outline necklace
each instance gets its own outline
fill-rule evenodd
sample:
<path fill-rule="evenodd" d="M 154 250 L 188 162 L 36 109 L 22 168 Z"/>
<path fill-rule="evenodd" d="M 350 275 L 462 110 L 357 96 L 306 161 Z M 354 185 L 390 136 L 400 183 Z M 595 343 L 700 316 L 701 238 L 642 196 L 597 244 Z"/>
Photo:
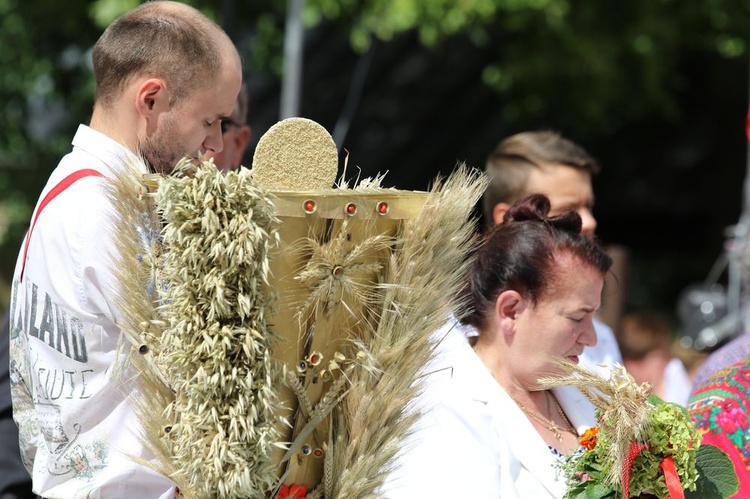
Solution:
<path fill-rule="evenodd" d="M 552 432 L 561 445 L 563 444 L 563 437 L 562 432 L 570 433 L 577 436 L 577 433 L 557 401 L 549 392 L 545 390 L 548 412 L 551 415 L 549 399 L 552 398 L 557 410 L 560 415 L 569 426 L 568 428 L 560 427 L 551 419 L 546 418 L 540 414 L 527 408 L 513 396 L 509 394 L 512 399 L 519 407 L 523 412 L 540 424 Z"/>

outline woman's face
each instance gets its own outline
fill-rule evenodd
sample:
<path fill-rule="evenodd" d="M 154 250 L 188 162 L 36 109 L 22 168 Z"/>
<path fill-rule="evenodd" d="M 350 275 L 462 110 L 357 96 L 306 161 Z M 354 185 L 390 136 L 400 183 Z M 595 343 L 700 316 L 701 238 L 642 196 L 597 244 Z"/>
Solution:
<path fill-rule="evenodd" d="M 557 279 L 549 285 L 535 305 L 527 300 L 516 317 L 515 328 L 509 352 L 515 375 L 532 387 L 539 377 L 556 373 L 552 362 L 555 357 L 564 357 L 576 363 L 585 347 L 596 345 L 597 339 L 593 324 L 594 315 L 600 305 L 603 278 L 599 271 L 568 254 L 556 256 L 556 264 Z"/>

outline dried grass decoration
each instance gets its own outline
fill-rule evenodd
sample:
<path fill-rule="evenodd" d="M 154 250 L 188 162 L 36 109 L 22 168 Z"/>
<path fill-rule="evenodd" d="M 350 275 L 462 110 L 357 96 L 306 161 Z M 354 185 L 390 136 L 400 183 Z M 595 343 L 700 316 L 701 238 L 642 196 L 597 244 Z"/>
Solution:
<path fill-rule="evenodd" d="M 137 168 L 127 168 L 112 184 L 117 220 L 118 249 L 114 269 L 119 279 L 119 306 L 123 314 L 122 331 L 129 344 L 124 345 L 126 368 L 135 370 L 140 390 L 132 396 L 144 429 L 144 440 L 156 458 L 147 464 L 176 483 L 185 497 L 262 497 L 278 480 L 269 456 L 279 439 L 276 422 L 279 411 L 270 354 L 273 339 L 267 320 L 269 297 L 261 289 L 268 276 L 268 253 L 276 241 L 277 218 L 267 195 L 253 184 L 247 170 L 221 175 L 212 163 L 181 162 L 171 177 L 152 176 L 144 182 Z"/>
<path fill-rule="evenodd" d="M 319 124 L 311 120 L 303 118 L 290 118 L 273 125 L 260 139 L 253 157 L 253 174 L 258 183 L 268 189 L 303 190 L 329 189 L 334 184 L 338 169 L 338 154 L 336 146 L 330 134 Z"/>
<path fill-rule="evenodd" d="M 732 472 L 732 463 L 727 455 L 714 446 L 701 444 L 700 434 L 683 407 L 665 402 L 651 394 L 649 383 L 637 384 L 622 366 L 616 364 L 609 379 L 603 379 L 599 375 L 562 358 L 556 364 L 564 371 L 563 375 L 540 378 L 539 382 L 543 389 L 569 385 L 577 388 L 595 405 L 597 426 L 586 431 L 579 439 L 581 447 L 570 456 L 561 459 L 559 466 L 568 487 L 565 499 L 609 499 L 637 497 L 664 497 L 674 499 L 712 498 L 719 499 L 733 496 L 738 488 L 737 476 Z"/>
<path fill-rule="evenodd" d="M 379 178 L 363 180 L 355 186 L 331 186 L 337 170 L 337 154 L 332 139 L 310 120 L 290 119 L 274 127 L 259 143 L 253 170 L 223 176 L 208 162 L 193 169 L 183 163 L 175 177 L 146 179 L 132 170 L 115 183 L 120 247 L 115 265 L 122 288 L 123 333 L 128 340 L 128 368 L 138 372 L 140 419 L 148 423 L 144 440 L 156 456 L 154 468 L 175 481 L 189 497 L 293 497 L 359 498 L 376 496 L 388 467 L 419 414 L 407 407 L 419 389 L 418 375 L 432 355 L 431 333 L 445 323 L 458 304 L 451 302 L 466 272 L 467 256 L 475 242 L 471 212 L 486 186 L 485 176 L 463 166 L 425 193 L 382 188 Z M 146 192 L 150 181 L 160 185 L 154 195 Z"/>
<path fill-rule="evenodd" d="M 283 172 L 271 179 L 277 213 L 282 222 L 280 252 L 272 260 L 272 287 L 279 295 L 271 322 L 285 341 L 274 348 L 274 357 L 284 366 L 286 387 L 281 393 L 288 410 L 284 415 L 293 425 L 284 432 L 290 448 L 273 459 L 279 461 L 284 496 L 294 490 L 310 498 L 359 498 L 375 496 L 388 467 L 418 414 L 405 409 L 418 391 L 417 375 L 431 356 L 430 334 L 447 320 L 455 304 L 449 304 L 465 274 L 466 256 L 473 243 L 474 225 L 469 222 L 472 210 L 486 185 L 484 177 L 461 166 L 445 182 L 437 181 L 431 192 L 412 192 L 380 188 L 380 178 L 365 180 L 350 188 L 342 182 L 333 190 L 315 173 L 321 168 L 307 152 L 310 147 L 298 142 L 306 140 L 312 125 L 307 120 L 291 119 L 274 126 L 272 154 L 266 154 L 259 148 L 254 159 L 254 178 L 266 188 L 266 172 Z M 332 139 L 320 137 L 321 147 L 327 148 Z"/>

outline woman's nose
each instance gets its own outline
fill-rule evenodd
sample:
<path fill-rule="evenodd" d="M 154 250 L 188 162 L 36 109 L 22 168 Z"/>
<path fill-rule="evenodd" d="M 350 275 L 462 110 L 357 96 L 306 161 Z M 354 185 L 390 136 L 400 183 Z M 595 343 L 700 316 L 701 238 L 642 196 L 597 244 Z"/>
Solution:
<path fill-rule="evenodd" d="M 589 346 L 595 346 L 597 343 L 597 334 L 593 324 L 593 319 L 589 319 L 586 323 L 584 330 L 581 334 L 579 338 L 579 342 L 584 345 Z"/>

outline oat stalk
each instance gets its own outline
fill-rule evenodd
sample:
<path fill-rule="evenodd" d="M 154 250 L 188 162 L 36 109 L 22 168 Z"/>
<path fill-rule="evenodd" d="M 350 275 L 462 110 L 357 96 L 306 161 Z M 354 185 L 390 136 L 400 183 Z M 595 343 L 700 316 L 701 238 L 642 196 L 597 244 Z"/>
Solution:
<path fill-rule="evenodd" d="M 271 302 L 262 290 L 267 281 L 269 252 L 276 242 L 276 219 L 270 198 L 253 184 L 246 170 L 223 175 L 209 161 L 195 165 L 188 161 L 179 164 L 172 176 L 159 178 L 155 196 L 143 196 L 141 176 L 132 171 L 114 183 L 119 239 L 117 265 L 122 290 L 123 330 L 131 349 L 128 366 L 135 367 L 140 388 L 136 405 L 140 420 L 146 422 L 144 440 L 157 457 L 151 466 L 177 483 L 185 497 L 264 497 L 276 482 L 275 469 L 268 459 L 278 440 L 277 422 L 278 406 L 276 390 L 280 383 L 269 354 L 274 338 L 266 321 Z M 164 229 L 154 233 L 154 224 L 163 220 Z"/>

